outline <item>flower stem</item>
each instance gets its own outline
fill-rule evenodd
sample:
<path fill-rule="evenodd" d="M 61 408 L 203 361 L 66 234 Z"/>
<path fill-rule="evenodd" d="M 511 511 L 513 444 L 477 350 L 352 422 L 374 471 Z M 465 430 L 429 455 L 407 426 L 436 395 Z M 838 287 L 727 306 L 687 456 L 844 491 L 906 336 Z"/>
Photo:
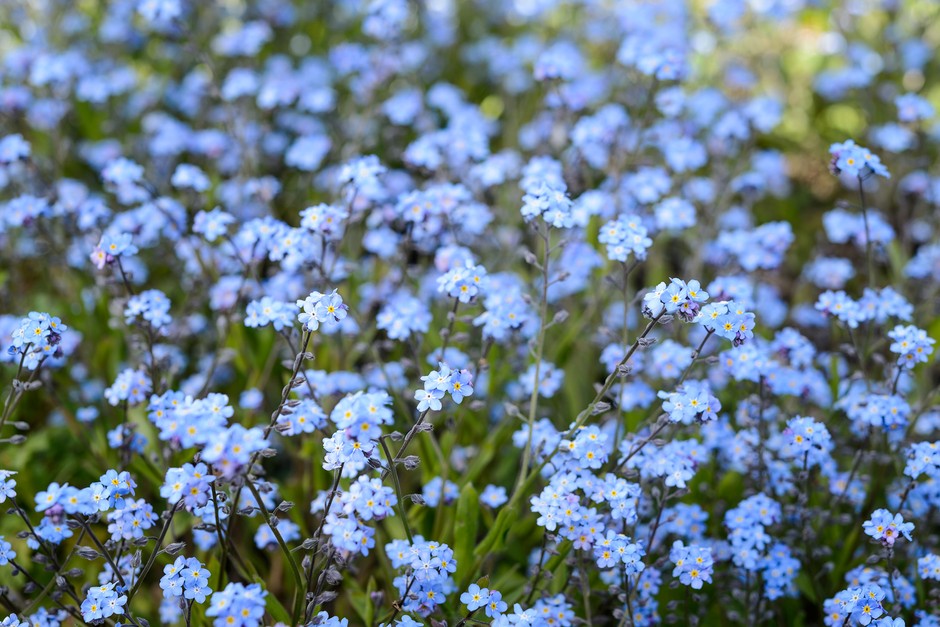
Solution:
<path fill-rule="evenodd" d="M 533 433 L 539 393 L 541 368 L 545 340 L 548 309 L 548 298 L 550 243 L 550 237 L 546 226 L 542 224 L 539 232 L 543 241 L 543 254 L 541 263 L 542 277 L 542 290 L 540 303 L 539 332 L 535 350 L 535 367 L 527 419 L 528 431 L 527 441 L 524 450 L 514 491 L 518 491 L 525 480 L 531 460 L 533 439 Z"/>
<path fill-rule="evenodd" d="M 868 277 L 868 287 L 872 288 L 874 284 L 874 261 L 873 252 L 867 207 L 864 189 L 863 180 L 859 175 L 858 180 L 859 192 L 864 225 L 867 263 Z"/>
<path fill-rule="evenodd" d="M 277 524 L 272 524 L 272 518 L 274 518 L 268 511 L 259 492 L 250 477 L 245 478 L 246 483 L 275 538 L 281 550 L 286 557 L 295 581 L 295 594 L 292 620 L 292 624 L 297 624 L 300 614 L 300 605 L 301 591 L 306 589 L 300 570 L 292 553 L 277 528 Z"/>
<path fill-rule="evenodd" d="M 406 535 L 410 544 L 414 544 L 413 536 L 408 522 L 407 515 L 404 505 L 404 499 L 396 467 L 395 466 L 396 462 L 392 457 L 384 436 L 379 438 L 379 442 L 387 460 L 388 466 L 388 471 L 392 478 L 394 488 L 397 498 L 403 525 Z"/>

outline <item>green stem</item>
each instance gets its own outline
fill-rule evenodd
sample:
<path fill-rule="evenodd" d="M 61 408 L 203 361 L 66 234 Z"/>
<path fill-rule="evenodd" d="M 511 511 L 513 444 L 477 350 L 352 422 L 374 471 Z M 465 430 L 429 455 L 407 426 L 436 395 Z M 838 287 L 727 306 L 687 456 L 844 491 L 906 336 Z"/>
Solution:
<path fill-rule="evenodd" d="M 707 329 L 707 333 L 699 345 L 693 353 L 692 359 L 681 375 L 674 387 L 677 389 L 684 381 L 690 372 L 692 368 L 698 359 L 707 341 L 713 334 L 715 330 Z"/>
<path fill-rule="evenodd" d="M 310 557 L 309 566 L 306 573 L 307 581 L 305 601 L 312 591 L 313 585 L 313 578 L 312 576 L 314 563 L 319 547 L 325 522 L 337 492 L 345 463 L 344 461 L 335 472 L 333 484 L 328 495 L 323 514 L 317 529 L 314 535 L 314 542 Z M 308 604 L 305 610 L 305 624 L 310 621 L 313 608 Z"/>
<path fill-rule="evenodd" d="M 161 549 L 164 540 L 170 528 L 175 513 L 180 505 L 179 502 L 171 506 L 170 513 L 165 523 L 157 540 L 156 545 L 151 553 L 145 566 L 139 575 L 134 585 L 128 595 L 126 607 L 129 607 L 132 600 L 139 589 L 145 577 L 154 564 L 155 560 Z"/>
<path fill-rule="evenodd" d="M 550 236 L 546 226 L 543 223 L 540 227 L 540 234 L 543 240 L 543 255 L 541 264 L 542 276 L 542 291 L 540 303 L 539 326 L 539 332 L 535 352 L 535 368 L 527 419 L 528 432 L 527 439 L 514 491 L 518 492 L 525 479 L 531 461 L 534 426 L 539 392 L 541 368 L 546 332 L 548 301 L 549 270 L 550 244 Z"/>
<path fill-rule="evenodd" d="M 871 240 L 869 222 L 863 183 L 863 179 L 859 175 L 858 182 L 866 241 L 866 250 L 868 277 L 868 287 L 873 289 L 874 281 L 874 264 L 873 249 Z"/>
<path fill-rule="evenodd" d="M 392 457 L 384 436 L 378 439 L 388 463 L 388 471 L 392 478 L 404 529 L 410 545 L 414 543 L 413 537 L 407 517 L 407 513 L 404 506 L 404 499 L 396 467 L 396 462 Z"/>
<path fill-rule="evenodd" d="M 255 499 L 257 505 L 268 524 L 281 550 L 287 559 L 295 581 L 296 587 L 295 586 L 292 620 L 292 624 L 296 625 L 300 615 L 300 604 L 299 600 L 302 596 L 301 591 L 306 589 L 301 572 L 292 553 L 278 530 L 276 525 L 272 523 L 272 516 L 268 511 L 259 492 L 250 477 L 246 477 L 245 482 Z"/>

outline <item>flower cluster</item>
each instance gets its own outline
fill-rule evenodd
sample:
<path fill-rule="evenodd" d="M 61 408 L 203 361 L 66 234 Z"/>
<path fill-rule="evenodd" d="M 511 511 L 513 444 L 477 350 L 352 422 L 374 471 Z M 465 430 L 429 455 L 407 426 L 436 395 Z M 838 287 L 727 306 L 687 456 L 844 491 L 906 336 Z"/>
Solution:
<path fill-rule="evenodd" d="M 886 595 L 885 590 L 877 584 L 870 584 L 858 587 L 851 587 L 838 593 L 835 598 L 827 602 L 827 608 L 826 625 L 833 626 L 845 624 L 850 620 L 857 624 L 865 626 L 870 624 L 883 625 L 884 621 L 872 622 L 883 617 L 885 611 L 882 603 Z M 893 627 L 895 623 L 889 618 L 888 627 Z"/>
<path fill-rule="evenodd" d="M 104 396 L 113 407 L 125 402 L 134 405 L 141 403 L 147 399 L 152 389 L 152 383 L 148 375 L 142 370 L 128 368 L 121 371 L 115 379 L 112 385 L 104 391 Z"/>
<path fill-rule="evenodd" d="M 458 265 L 449 270 L 437 279 L 437 288 L 439 293 L 443 293 L 463 303 L 467 303 L 480 294 L 486 293 L 488 283 L 486 270 L 483 266 L 474 264 L 468 259 L 462 266 Z"/>
<path fill-rule="evenodd" d="M 669 393 L 662 391 L 658 392 L 658 396 L 664 400 L 663 409 L 667 414 L 670 421 L 689 424 L 694 421 L 703 422 L 716 419 L 721 407 L 720 401 L 714 396 L 706 383 L 695 381 L 687 381 L 679 391 Z"/>
<path fill-rule="evenodd" d="M 275 300 L 270 297 L 266 296 L 258 300 L 253 300 L 247 305 L 244 323 L 246 327 L 255 328 L 272 325 L 276 331 L 280 331 L 291 326 L 298 314 L 298 307 L 293 304 Z"/>
<path fill-rule="evenodd" d="M 471 584 L 466 591 L 460 596 L 460 601 L 472 612 L 483 608 L 486 616 L 494 619 L 502 615 L 507 609 L 507 603 L 502 600 L 502 596 L 500 592 L 485 587 L 481 588 L 478 584 Z"/>
<path fill-rule="evenodd" d="M 925 331 L 912 325 L 899 325 L 887 333 L 888 338 L 892 340 L 890 351 L 898 355 L 898 365 L 912 367 L 920 363 L 926 363 L 933 352 L 933 346 L 937 340 L 928 336 Z"/>
<path fill-rule="evenodd" d="M 81 605 L 81 612 L 83 620 L 90 622 L 108 618 L 115 615 L 124 615 L 128 596 L 118 591 L 116 584 L 110 583 L 89 588 L 86 596 Z"/>
<path fill-rule="evenodd" d="M 171 303 L 163 292 L 156 290 L 147 290 L 139 294 L 132 296 L 125 307 L 124 313 L 126 324 L 134 324 L 138 319 L 145 321 L 155 330 L 162 330 L 173 321 L 169 313 Z"/>
<path fill-rule="evenodd" d="M 213 626 L 218 627 L 224 627 L 230 625 L 242 625 L 246 627 L 261 627 L 265 609 L 265 598 L 268 593 L 257 582 L 246 586 L 240 583 L 233 582 L 228 584 L 223 590 L 212 593 L 210 605 L 206 611 L 206 615 L 213 618 Z"/>
<path fill-rule="evenodd" d="M 605 536 L 594 543 L 594 557 L 599 567 L 604 569 L 622 566 L 627 574 L 632 576 L 642 572 L 645 566 L 641 560 L 646 552 L 639 543 L 631 542 L 630 537 L 608 530 Z"/>
<path fill-rule="evenodd" d="M 696 319 L 702 309 L 702 305 L 708 300 L 709 294 L 701 288 L 699 281 L 693 280 L 687 283 L 680 279 L 672 278 L 668 286 L 664 283 L 659 284 L 645 295 L 643 299 L 643 312 L 647 317 L 655 318 L 664 314 L 677 315 L 685 321 L 690 322 Z"/>
<path fill-rule="evenodd" d="M 900 514 L 893 514 L 885 509 L 877 509 L 871 516 L 863 525 L 865 533 L 885 546 L 892 547 L 901 536 L 911 542 L 911 533 L 914 528 L 914 523 L 905 522 Z"/>
<path fill-rule="evenodd" d="M 432 371 L 427 375 L 420 377 L 424 382 L 424 388 L 415 391 L 414 397 L 418 404 L 417 409 L 421 412 L 432 410 L 439 411 L 442 407 L 441 400 L 446 394 L 450 394 L 451 399 L 458 405 L 466 398 L 473 394 L 472 380 L 471 373 L 467 370 L 453 370 L 441 361 L 437 370 Z"/>
<path fill-rule="evenodd" d="M 0 603 L 11 613 L 1 625 L 324 625 L 554 627 L 596 623 L 649 627 L 666 623 L 871 625 L 939 627 L 937 511 L 940 507 L 940 411 L 936 406 L 940 208 L 937 38 L 928 2 L 564 0 L 460 1 L 357 0 L 326 9 L 296 0 L 55 2 L 0 2 L 0 305 L 0 441 Z"/>
<path fill-rule="evenodd" d="M 105 234 L 91 253 L 91 262 L 99 269 L 103 269 L 106 265 L 113 264 L 119 257 L 131 257 L 139 252 L 138 248 L 132 243 L 133 239 L 131 235 L 127 233 L 117 233 L 113 234 Z"/>
<path fill-rule="evenodd" d="M 559 181 L 543 180 L 531 183 L 526 189 L 526 193 L 523 199 L 522 215 L 528 222 L 538 217 L 542 217 L 546 223 L 556 228 L 572 228 L 575 224 L 575 217 L 572 211 L 572 202 L 567 193 L 565 185 Z"/>
<path fill-rule="evenodd" d="M 204 505 L 209 501 L 211 484 L 216 478 L 208 473 L 208 469 L 205 463 L 192 464 L 188 463 L 182 467 L 168 469 L 164 483 L 160 490 L 160 495 L 174 505 L 182 500 L 187 507 L 194 508 Z"/>
<path fill-rule="evenodd" d="M 397 496 L 391 487 L 383 485 L 381 480 L 377 478 L 369 479 L 361 475 L 357 479 L 341 497 L 344 513 L 348 516 L 354 515 L 363 521 L 380 520 L 394 514 L 394 508 L 398 503 Z"/>
<path fill-rule="evenodd" d="M 788 420 L 784 435 L 787 439 L 787 454 L 806 466 L 822 466 L 829 460 L 833 445 L 830 433 L 824 425 L 811 418 L 798 416 Z"/>
<path fill-rule="evenodd" d="M 641 219 L 635 215 L 621 215 L 615 220 L 610 221 L 601 228 L 597 238 L 599 242 L 606 245 L 608 259 L 615 261 L 626 262 L 632 254 L 637 260 L 644 260 L 647 256 L 647 251 L 652 245 L 652 241 L 648 236 L 648 231 L 643 225 Z"/>
<path fill-rule="evenodd" d="M 199 604 L 204 603 L 207 597 L 213 593 L 208 583 L 209 572 L 197 559 L 178 556 L 173 563 L 165 566 L 163 570 L 164 574 L 160 580 L 160 586 L 166 598 L 182 598 Z"/>
<path fill-rule="evenodd" d="M 305 298 L 296 302 L 296 306 L 301 309 L 297 319 L 306 331 L 316 331 L 322 322 L 329 328 L 334 327 L 347 316 L 348 306 L 344 304 L 341 296 L 335 290 L 329 294 L 324 294 L 314 291 Z"/>
<path fill-rule="evenodd" d="M 672 574 L 683 584 L 697 590 L 702 589 L 704 583 L 711 583 L 714 564 L 711 548 L 692 545 L 688 546 L 677 540 L 670 549 L 669 558 L 675 566 Z"/>
<path fill-rule="evenodd" d="M 866 289 L 862 298 L 856 302 L 843 291 L 827 291 L 822 293 L 814 306 L 825 315 L 834 317 L 851 328 L 857 328 L 862 322 L 874 322 L 878 324 L 883 324 L 890 318 L 896 318 L 902 320 L 910 320 L 913 309 L 912 305 L 892 288 L 885 288 L 879 292 L 871 289 Z"/>
<path fill-rule="evenodd" d="M 10 343 L 7 349 L 7 354 L 10 359 L 14 359 L 22 363 L 25 368 L 32 371 L 38 369 L 43 362 L 50 358 L 62 356 L 61 344 L 63 335 L 69 328 L 58 318 L 48 314 L 34 311 L 20 321 L 18 326 L 12 330 Z"/>
<path fill-rule="evenodd" d="M 831 144 L 829 151 L 832 158 L 830 168 L 834 174 L 844 173 L 849 176 L 861 179 L 874 175 L 890 178 L 888 171 L 879 158 L 866 148 L 856 145 L 854 141 L 850 139 L 843 142 Z"/>
<path fill-rule="evenodd" d="M 452 549 L 447 545 L 425 540 L 420 536 L 415 536 L 414 541 L 395 540 L 384 547 L 394 569 L 405 572 L 395 578 L 394 585 L 404 601 L 403 606 L 405 611 L 427 616 L 446 601 L 446 595 L 453 593 L 456 589 L 452 575 L 458 568 Z"/>

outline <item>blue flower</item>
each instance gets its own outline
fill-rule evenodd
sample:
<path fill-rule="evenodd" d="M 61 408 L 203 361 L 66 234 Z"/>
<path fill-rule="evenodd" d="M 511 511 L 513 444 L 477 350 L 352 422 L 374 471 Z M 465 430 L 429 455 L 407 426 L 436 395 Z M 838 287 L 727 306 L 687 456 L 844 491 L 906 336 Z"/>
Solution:
<path fill-rule="evenodd" d="M 879 509 L 874 511 L 869 519 L 862 524 L 865 533 L 886 546 L 893 546 L 901 536 L 911 542 L 911 533 L 914 528 L 913 523 L 905 522 L 900 514 L 891 514 L 887 509 Z"/>
<path fill-rule="evenodd" d="M 461 595 L 460 600 L 467 608 L 471 612 L 488 605 L 490 592 L 488 588 L 481 588 L 476 584 L 471 584 L 466 591 Z"/>
<path fill-rule="evenodd" d="M 872 153 L 866 148 L 856 145 L 853 140 L 846 140 L 845 142 L 832 144 L 829 150 L 832 157 L 830 168 L 836 174 L 844 173 L 852 177 L 863 179 L 873 174 L 890 179 L 890 174 L 877 156 Z"/>

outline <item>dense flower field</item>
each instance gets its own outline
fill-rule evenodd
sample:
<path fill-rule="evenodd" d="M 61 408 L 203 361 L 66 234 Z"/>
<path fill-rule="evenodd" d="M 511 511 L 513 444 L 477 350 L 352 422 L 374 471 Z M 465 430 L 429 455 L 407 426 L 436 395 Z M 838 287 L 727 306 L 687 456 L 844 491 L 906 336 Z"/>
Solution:
<path fill-rule="evenodd" d="M 936 117 L 940 5 L 928 0 L 426 0 L 218 0 L 10 0 L 0 5 L 0 613 L 1 626 L 114 625 L 306 626 L 855 625 L 940 627 L 940 378 L 933 350 L 940 333 L 940 126 Z"/>

